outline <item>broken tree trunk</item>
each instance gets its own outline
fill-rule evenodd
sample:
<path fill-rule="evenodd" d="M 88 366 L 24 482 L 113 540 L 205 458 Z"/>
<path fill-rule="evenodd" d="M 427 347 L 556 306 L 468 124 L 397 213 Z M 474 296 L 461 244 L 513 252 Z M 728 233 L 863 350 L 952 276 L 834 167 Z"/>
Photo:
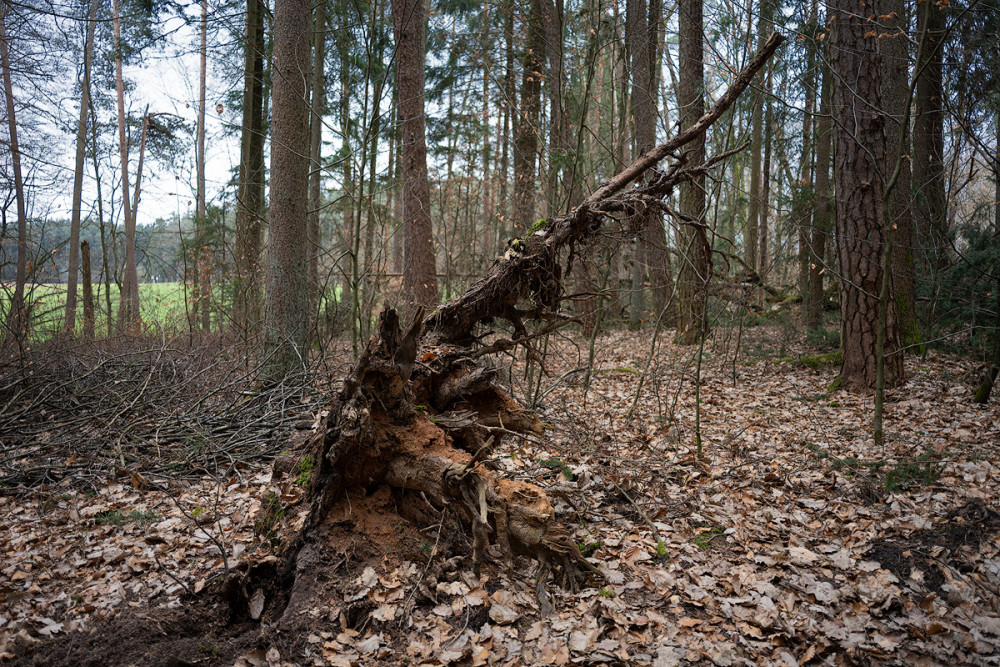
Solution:
<path fill-rule="evenodd" d="M 288 615 L 301 607 L 300 600 L 316 595 L 317 570 L 324 561 L 324 526 L 349 500 L 349 490 L 387 485 L 439 508 L 450 507 L 471 534 L 472 566 L 477 573 L 491 541 L 509 565 L 518 553 L 538 560 L 537 591 L 542 612 L 551 608 L 544 586 L 553 565 L 561 569 L 564 584 L 574 585 L 582 577 L 601 573 L 581 555 L 570 533 L 555 520 L 553 508 L 541 487 L 504 478 L 492 469 L 488 459 L 494 443 L 509 433 L 535 437 L 542 433 L 541 421 L 494 385 L 497 370 L 489 364 L 489 355 L 521 345 L 532 355 L 531 340 L 574 319 L 558 312 L 563 293 L 562 278 L 570 269 L 575 253 L 610 220 L 618 222 L 626 235 L 638 236 L 645 207 L 658 207 L 670 212 L 662 202 L 676 184 L 702 173 L 731 152 L 698 165 L 688 165 L 679 150 L 704 132 L 729 108 L 784 39 L 775 33 L 708 113 L 672 139 L 654 148 L 607 182 L 570 213 L 554 219 L 518 242 L 460 297 L 436 309 L 424 319 L 420 310 L 404 335 L 396 312 L 388 308 L 380 315 L 379 326 L 330 405 L 329 413 L 307 447 L 316 467 L 311 476 L 310 505 L 300 532 L 287 548 Z M 513 325 L 513 339 L 495 338 L 488 344 L 473 334 L 477 324 L 502 319 Z M 626 190 L 667 156 L 674 159 L 672 166 Z M 530 335 L 523 322 L 532 319 L 550 322 Z"/>

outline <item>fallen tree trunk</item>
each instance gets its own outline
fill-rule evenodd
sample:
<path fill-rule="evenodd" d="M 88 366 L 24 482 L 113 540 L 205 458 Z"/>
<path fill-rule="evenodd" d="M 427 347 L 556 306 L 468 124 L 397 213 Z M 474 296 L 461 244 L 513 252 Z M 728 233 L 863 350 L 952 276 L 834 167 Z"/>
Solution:
<path fill-rule="evenodd" d="M 626 234 L 638 235 L 637 225 L 648 217 L 636 214 L 646 207 L 659 206 L 675 185 L 706 170 L 731 152 L 699 165 L 688 165 L 679 149 L 705 132 L 733 103 L 784 39 L 774 33 L 716 104 L 696 124 L 646 154 L 602 186 L 570 213 L 551 220 L 520 241 L 464 294 L 423 318 L 420 311 L 404 335 L 395 310 L 382 312 L 377 330 L 331 403 L 329 414 L 307 447 L 315 464 L 310 490 L 310 506 L 301 531 L 287 549 L 288 614 L 301 608 L 301 601 L 315 594 L 318 569 L 324 561 L 324 524 L 348 498 L 350 488 L 386 485 L 419 495 L 433 506 L 453 508 L 472 535 L 471 563 L 477 574 L 491 541 L 509 566 L 519 553 L 539 561 L 536 588 L 543 613 L 551 607 L 544 587 L 553 566 L 562 570 L 564 584 L 574 585 L 584 577 L 601 573 L 581 555 L 570 533 L 555 520 L 553 508 L 543 490 L 532 484 L 504 479 L 487 465 L 493 443 L 505 434 L 541 435 L 541 422 L 494 385 L 495 370 L 487 361 L 489 354 L 522 345 L 532 355 L 531 339 L 574 319 L 558 312 L 563 295 L 562 278 L 570 268 L 578 245 L 597 235 L 608 218 L 623 224 Z M 487 344 L 474 336 L 476 325 L 502 319 L 513 325 L 513 339 L 496 338 Z M 675 160 L 666 171 L 656 171 L 635 188 L 627 189 L 668 156 Z M 530 336 L 523 322 L 530 319 L 551 321 L 541 332 Z M 245 587 L 241 600 L 253 597 Z"/>

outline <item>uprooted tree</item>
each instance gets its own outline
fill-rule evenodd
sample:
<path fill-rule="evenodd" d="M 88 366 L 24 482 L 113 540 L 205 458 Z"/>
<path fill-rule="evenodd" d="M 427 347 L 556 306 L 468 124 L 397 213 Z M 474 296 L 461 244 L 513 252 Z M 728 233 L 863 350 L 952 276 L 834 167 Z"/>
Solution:
<path fill-rule="evenodd" d="M 693 125 L 645 154 L 567 214 L 550 220 L 497 262 L 462 295 L 425 316 L 418 308 L 404 334 L 396 311 L 388 309 L 381 314 L 378 327 L 330 405 L 329 414 L 306 446 L 315 464 L 311 477 L 308 512 L 302 528 L 286 547 L 284 593 L 299 601 L 310 596 L 324 559 L 323 526 L 350 488 L 384 485 L 418 494 L 433 506 L 451 506 L 471 535 L 473 568 L 478 573 L 485 551 L 492 541 L 509 565 L 516 554 L 530 556 L 539 562 L 536 587 L 542 612 L 551 608 L 545 586 L 554 567 L 562 571 L 564 585 L 601 572 L 581 555 L 569 531 L 557 523 L 547 494 L 535 485 L 503 478 L 487 465 L 492 446 L 506 434 L 542 434 L 542 423 L 494 384 L 497 371 L 489 362 L 490 355 L 520 347 L 535 356 L 532 340 L 574 319 L 559 311 L 564 294 L 562 277 L 568 274 L 575 257 L 612 220 L 625 234 L 638 235 L 648 206 L 668 209 L 663 201 L 676 185 L 703 173 L 734 150 L 699 164 L 689 164 L 681 148 L 703 134 L 734 102 L 785 38 L 774 33 L 713 107 Z M 513 338 L 476 334 L 478 326 L 498 320 L 510 323 Z M 709 245 L 707 229 L 697 220 L 680 220 L 695 227 L 701 243 Z M 524 324 L 530 320 L 546 322 L 532 334 Z M 247 601 L 252 597 L 246 584 L 236 599 Z M 673 159 L 666 171 L 654 168 L 667 157 Z"/>

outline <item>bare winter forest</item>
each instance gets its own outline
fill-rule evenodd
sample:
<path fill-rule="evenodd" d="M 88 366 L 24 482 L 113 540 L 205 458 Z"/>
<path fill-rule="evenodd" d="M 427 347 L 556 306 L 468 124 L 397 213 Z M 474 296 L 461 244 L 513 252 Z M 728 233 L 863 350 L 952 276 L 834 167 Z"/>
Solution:
<path fill-rule="evenodd" d="M 684 665 L 991 665 L 1000 663 L 1000 191 L 1000 7 L 997 0 L 482 0 L 111 0 L 0 0 L 0 195 L 0 663 L 16 665 Z"/>

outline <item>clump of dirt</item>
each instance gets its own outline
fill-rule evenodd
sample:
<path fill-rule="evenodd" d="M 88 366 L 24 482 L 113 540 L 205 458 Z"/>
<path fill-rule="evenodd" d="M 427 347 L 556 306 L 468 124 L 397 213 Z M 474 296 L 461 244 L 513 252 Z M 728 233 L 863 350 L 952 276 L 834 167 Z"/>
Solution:
<path fill-rule="evenodd" d="M 943 567 L 952 567 L 962 572 L 973 566 L 962 557 L 966 548 L 976 549 L 984 539 L 1000 531 L 1000 513 L 990 508 L 981 499 L 973 499 L 948 513 L 944 522 L 938 527 L 917 531 L 905 538 L 884 539 L 878 542 L 865 554 L 866 558 L 878 562 L 902 581 L 908 579 L 915 570 L 922 573 L 924 584 L 930 591 L 938 593 L 947 580 Z"/>

